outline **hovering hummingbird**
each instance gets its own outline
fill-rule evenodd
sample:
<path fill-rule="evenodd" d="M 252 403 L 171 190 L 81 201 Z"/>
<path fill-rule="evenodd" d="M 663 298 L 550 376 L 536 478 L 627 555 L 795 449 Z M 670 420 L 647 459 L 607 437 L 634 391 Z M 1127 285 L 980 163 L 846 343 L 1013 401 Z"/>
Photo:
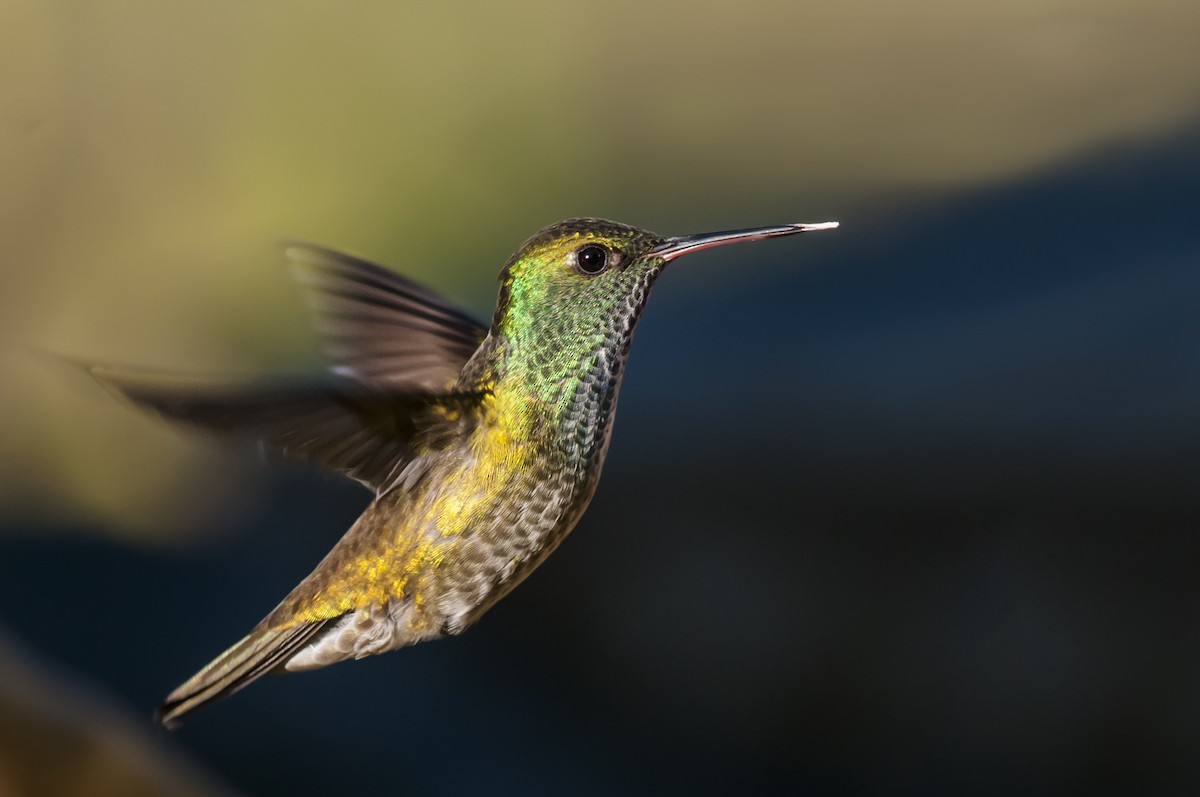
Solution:
<path fill-rule="evenodd" d="M 532 572 L 576 525 L 594 492 L 610 437 L 620 381 L 635 325 L 652 286 L 667 264 L 684 255 L 722 245 L 838 227 L 837 223 L 795 224 L 669 238 L 603 219 L 573 219 L 545 228 L 522 245 L 501 270 L 499 298 L 490 329 L 414 282 L 364 260 L 315 246 L 295 243 L 285 250 L 301 282 L 313 290 L 333 362 L 334 381 L 316 386 L 245 387 L 206 383 L 97 366 L 88 368 L 99 381 L 135 402 L 169 418 L 224 432 L 248 434 L 292 457 L 312 459 L 362 482 L 375 493 L 375 499 L 315 569 L 252 631 L 168 695 L 158 714 L 168 728 L 195 709 L 241 689 L 268 672 L 308 670 L 462 632 Z"/>

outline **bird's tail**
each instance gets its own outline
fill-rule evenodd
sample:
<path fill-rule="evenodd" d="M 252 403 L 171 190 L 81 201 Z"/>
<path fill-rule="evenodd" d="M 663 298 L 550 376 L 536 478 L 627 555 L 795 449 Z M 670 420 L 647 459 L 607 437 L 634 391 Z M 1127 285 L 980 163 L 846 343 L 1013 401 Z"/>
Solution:
<path fill-rule="evenodd" d="M 256 680 L 263 675 L 280 667 L 305 644 L 323 629 L 330 620 L 324 620 L 290 627 L 257 629 L 232 646 L 171 693 L 158 709 L 157 718 L 168 729 L 176 727 L 184 716 L 198 708 L 232 694 Z"/>

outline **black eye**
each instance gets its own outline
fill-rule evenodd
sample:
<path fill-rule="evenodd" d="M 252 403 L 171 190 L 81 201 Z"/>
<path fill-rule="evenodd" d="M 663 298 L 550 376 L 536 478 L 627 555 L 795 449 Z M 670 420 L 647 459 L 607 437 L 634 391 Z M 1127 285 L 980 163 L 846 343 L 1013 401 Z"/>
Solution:
<path fill-rule="evenodd" d="M 599 274 L 607 267 L 609 260 L 609 252 L 602 246 L 592 244 L 581 247 L 576 254 L 576 265 L 580 272 L 591 275 Z"/>

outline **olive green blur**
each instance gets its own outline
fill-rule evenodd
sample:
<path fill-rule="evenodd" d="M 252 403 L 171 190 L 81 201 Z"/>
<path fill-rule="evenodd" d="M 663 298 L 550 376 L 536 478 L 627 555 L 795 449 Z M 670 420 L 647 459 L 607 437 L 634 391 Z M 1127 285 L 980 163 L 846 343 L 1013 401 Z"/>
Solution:
<path fill-rule="evenodd" d="M 218 370 L 315 367 L 298 304 L 281 284 L 273 241 L 292 235 L 369 254 L 484 311 L 495 295 L 478 277 L 514 250 L 524 232 L 575 214 L 627 219 L 653 229 L 696 230 L 887 209 L 902 224 L 905 195 L 946 197 L 990 183 L 1008 182 L 1123 139 L 1161 135 L 1194 117 L 1200 82 L 1193 55 L 1200 10 L 1194 3 L 1074 0 L 968 5 L 945 0 L 892 3 L 609 4 L 598 8 L 546 2 L 458 10 L 433 4 L 358 3 L 352 13 L 335 3 L 66 3 L 9 0 L 0 7 L 0 235 L 6 249 L 0 279 L 0 336 L 96 359 Z M 212 450 L 58 388 L 24 358 L 6 350 L 3 364 L 22 376 L 0 393 L 0 412 L 28 419 L 0 441 L 0 502 L 33 521 L 105 517 L 111 534 L 158 539 L 205 530 L 215 502 L 171 498 L 187 480 L 203 478 L 219 493 L 222 514 L 252 495 Z"/>

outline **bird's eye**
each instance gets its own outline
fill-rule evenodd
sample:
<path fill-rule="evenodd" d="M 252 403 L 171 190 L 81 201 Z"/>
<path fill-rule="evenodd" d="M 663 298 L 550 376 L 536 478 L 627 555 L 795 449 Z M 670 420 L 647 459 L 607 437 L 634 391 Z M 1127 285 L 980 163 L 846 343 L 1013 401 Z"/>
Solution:
<path fill-rule="evenodd" d="M 604 271 L 609 264 L 609 251 L 600 245 L 590 244 L 582 247 L 576 252 L 576 266 L 579 271 L 588 275 L 595 275 Z"/>

